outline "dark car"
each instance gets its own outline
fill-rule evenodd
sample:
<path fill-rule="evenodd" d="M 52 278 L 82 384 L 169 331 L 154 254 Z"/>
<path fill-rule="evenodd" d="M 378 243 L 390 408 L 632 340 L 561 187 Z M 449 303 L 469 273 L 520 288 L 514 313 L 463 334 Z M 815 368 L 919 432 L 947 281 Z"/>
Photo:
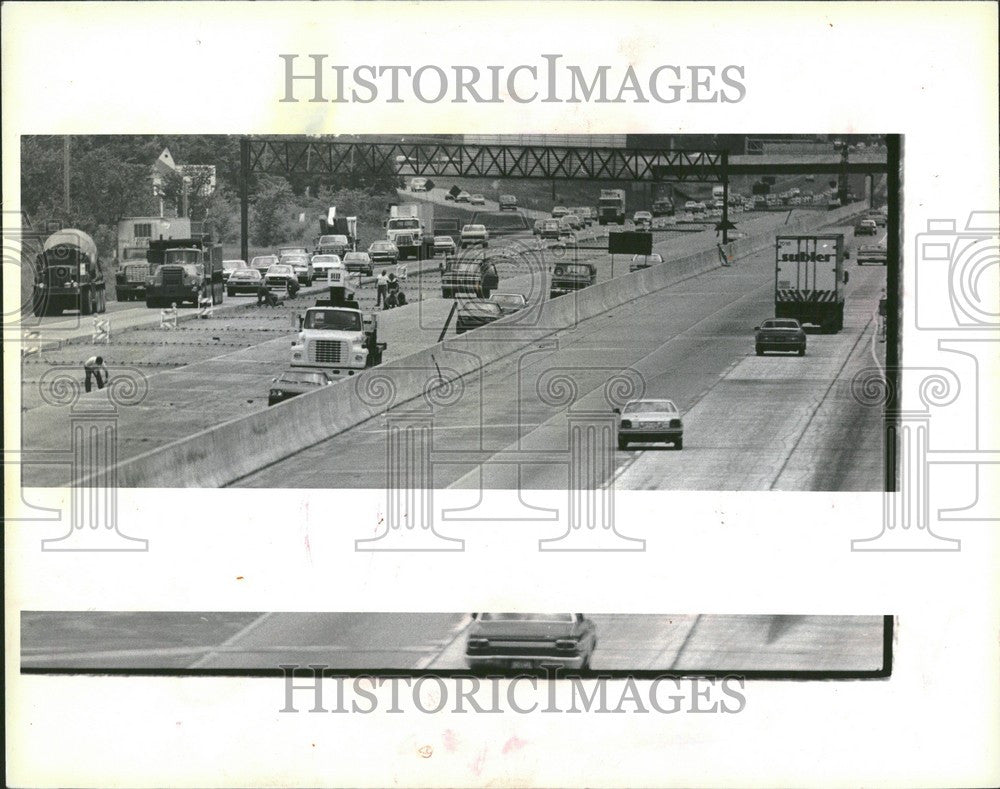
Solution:
<path fill-rule="evenodd" d="M 854 236 L 867 235 L 877 235 L 877 225 L 874 219 L 862 219 L 854 228 Z"/>
<path fill-rule="evenodd" d="M 505 210 L 516 211 L 518 205 L 516 196 L 507 194 L 499 196 L 499 210 L 503 211 Z"/>
<path fill-rule="evenodd" d="M 554 667 L 577 670 L 588 670 L 597 644 L 596 627 L 590 619 L 579 613 L 476 613 L 469 627 L 466 642 L 466 662 L 472 670 L 481 670 L 493 667 L 511 670 Z"/>
<path fill-rule="evenodd" d="M 479 260 L 458 260 L 451 263 L 442 274 L 442 297 L 447 299 L 459 294 L 470 294 L 482 299 L 487 299 L 499 283 L 499 276 L 495 265 L 487 259 Z"/>
<path fill-rule="evenodd" d="M 330 234 L 326 235 L 321 235 L 317 241 L 315 252 L 318 254 L 333 254 L 343 257 L 346 253 L 350 251 L 350 242 L 347 236 L 342 234 Z"/>
<path fill-rule="evenodd" d="M 357 272 L 363 275 L 370 276 L 374 276 L 374 267 L 373 260 L 369 253 L 365 252 L 348 252 L 343 258 L 343 262 L 348 272 Z"/>
<path fill-rule="evenodd" d="M 326 372 L 321 370 L 300 370 L 295 369 L 285 371 L 279 376 L 272 379 L 271 387 L 269 392 L 268 405 L 272 406 L 278 403 L 296 396 L 322 388 L 334 382 Z"/>
<path fill-rule="evenodd" d="M 521 310 L 527 306 L 527 300 L 523 294 L 515 293 L 492 293 L 489 299 L 492 303 L 497 304 L 500 308 L 504 315 L 512 314 Z"/>
<path fill-rule="evenodd" d="M 258 291 L 263 280 L 261 273 L 255 267 L 233 271 L 226 283 L 226 292 L 227 296 L 232 297 L 239 294 L 246 294 L 255 295 Z"/>
<path fill-rule="evenodd" d="M 504 314 L 500 306 L 492 301 L 482 300 L 464 300 L 459 303 L 456 320 L 456 334 L 462 334 L 502 318 Z"/>
<path fill-rule="evenodd" d="M 654 217 L 669 216 L 675 216 L 675 208 L 673 202 L 668 198 L 657 198 L 654 203 L 652 209 L 652 214 Z"/>
<path fill-rule="evenodd" d="M 800 356 L 804 356 L 806 351 L 806 334 L 798 320 L 786 318 L 774 318 L 766 320 L 759 326 L 754 328 L 755 334 L 755 347 L 756 355 L 761 356 L 767 351 L 795 351 Z"/>
<path fill-rule="evenodd" d="M 232 273 L 237 270 L 247 269 L 247 263 L 240 259 L 232 259 L 230 260 L 224 260 L 223 265 L 222 278 L 224 282 L 228 280 Z"/>
<path fill-rule="evenodd" d="M 383 241 L 375 241 L 369 247 L 368 254 L 372 262 L 376 264 L 397 264 L 399 260 L 399 251 L 396 245 L 388 240 Z"/>
<path fill-rule="evenodd" d="M 578 290 L 593 284 L 596 280 L 596 268 L 593 264 L 583 263 L 568 263 L 556 265 L 553 270 L 550 289 L 550 298 L 555 298 L 566 293 Z"/>
<path fill-rule="evenodd" d="M 262 276 L 266 275 L 269 268 L 279 262 L 278 256 L 274 255 L 263 255 L 252 258 L 250 267 L 260 272 Z"/>

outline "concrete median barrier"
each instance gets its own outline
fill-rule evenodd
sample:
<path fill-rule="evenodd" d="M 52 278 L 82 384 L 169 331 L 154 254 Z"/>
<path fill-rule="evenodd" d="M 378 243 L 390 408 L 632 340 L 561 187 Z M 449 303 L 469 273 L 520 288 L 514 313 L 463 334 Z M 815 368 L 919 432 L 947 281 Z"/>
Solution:
<path fill-rule="evenodd" d="M 202 431 L 123 462 L 116 467 L 119 484 L 126 487 L 222 487 L 399 406 L 412 404 L 414 414 L 431 415 L 434 405 L 443 405 L 463 389 L 466 379 L 486 367 L 556 333 L 632 301 L 721 266 L 718 248 L 709 248 L 551 300 L 541 305 L 535 326 L 518 326 L 517 313 L 468 335 L 452 338 L 410 355 L 361 372 L 327 388 L 286 401 L 263 412 L 250 415 Z M 773 244 L 775 229 L 731 242 L 725 249 L 732 258 L 744 257 Z M 840 220 L 839 214 L 851 206 L 821 217 L 796 219 L 777 232 L 801 232 Z M 77 484 L 103 484 L 104 476 L 81 481 Z"/>

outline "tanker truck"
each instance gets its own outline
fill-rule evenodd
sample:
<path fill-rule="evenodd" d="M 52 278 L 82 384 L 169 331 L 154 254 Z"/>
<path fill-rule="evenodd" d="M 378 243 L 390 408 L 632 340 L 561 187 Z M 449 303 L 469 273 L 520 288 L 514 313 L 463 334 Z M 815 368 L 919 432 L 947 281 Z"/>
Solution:
<path fill-rule="evenodd" d="M 67 310 L 79 310 L 81 315 L 106 312 L 106 284 L 96 245 L 89 235 L 77 229 L 67 228 L 58 231 L 49 236 L 44 243 L 42 251 L 37 257 L 33 291 L 33 312 L 35 316 L 58 315 Z"/>

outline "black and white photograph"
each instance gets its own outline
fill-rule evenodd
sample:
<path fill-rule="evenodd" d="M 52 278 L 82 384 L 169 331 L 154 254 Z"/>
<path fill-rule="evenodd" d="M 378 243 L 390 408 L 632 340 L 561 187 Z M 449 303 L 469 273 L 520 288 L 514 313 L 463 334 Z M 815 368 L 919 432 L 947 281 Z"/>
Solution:
<path fill-rule="evenodd" d="M 1000 73 L 996 3 L 502 0 L 10 2 L 0 5 L 2 49 L 5 785 L 20 787 L 802 787 L 990 787 L 1000 785 L 1000 505 L 995 478 L 1000 461 Z"/>
<path fill-rule="evenodd" d="M 25 321 L 37 334 L 36 351 L 22 359 L 22 446 L 26 453 L 59 450 L 83 438 L 80 413 L 91 411 L 101 425 L 101 446 L 78 464 L 22 466 L 23 484 L 50 487 L 112 473 L 121 487 L 557 489 L 614 485 L 620 490 L 875 491 L 885 488 L 883 404 L 869 395 L 870 379 L 897 364 L 899 173 L 903 141 L 898 135 L 386 135 L 357 137 L 159 136 L 22 137 L 21 201 L 41 248 L 21 271 Z M 588 457 L 589 479 L 577 479 L 571 458 Z"/>

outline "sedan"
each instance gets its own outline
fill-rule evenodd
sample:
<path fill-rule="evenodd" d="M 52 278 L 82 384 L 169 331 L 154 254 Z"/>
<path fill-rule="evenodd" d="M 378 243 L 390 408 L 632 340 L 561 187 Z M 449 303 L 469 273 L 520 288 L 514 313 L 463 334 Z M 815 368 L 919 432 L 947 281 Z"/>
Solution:
<path fill-rule="evenodd" d="M 485 197 L 480 194 L 472 194 L 469 201 L 471 205 L 485 205 Z"/>
<path fill-rule="evenodd" d="M 653 253 L 649 255 L 634 255 L 631 260 L 630 265 L 630 272 L 641 270 L 655 265 L 659 265 L 664 262 L 662 256 L 658 253 Z"/>
<path fill-rule="evenodd" d="M 286 370 L 279 376 L 272 379 L 267 405 L 272 406 L 290 398 L 319 389 L 334 383 L 333 379 L 324 371 L 306 370 Z"/>
<path fill-rule="evenodd" d="M 854 236 L 867 235 L 871 235 L 873 236 L 877 234 L 877 225 L 874 219 L 862 219 L 854 229 Z"/>
<path fill-rule="evenodd" d="M 264 278 L 265 284 L 269 290 L 280 290 L 284 291 L 288 290 L 289 283 L 295 282 L 297 278 L 293 268 L 289 265 L 275 264 L 269 268 Z"/>
<path fill-rule="evenodd" d="M 472 670 L 482 670 L 494 667 L 512 670 L 549 667 L 587 671 L 597 644 L 596 628 L 592 620 L 578 613 L 476 613 L 468 629 L 465 655 L 467 663 Z"/>
<path fill-rule="evenodd" d="M 374 262 L 370 252 L 357 251 L 359 252 L 349 252 L 342 258 L 347 271 L 352 273 L 356 272 L 368 276 L 374 276 Z M 377 243 L 390 243 L 388 242 L 374 242 Z"/>
<path fill-rule="evenodd" d="M 642 227 L 651 228 L 653 219 L 651 212 L 647 211 L 638 211 L 634 213 L 633 222 L 637 228 Z"/>
<path fill-rule="evenodd" d="M 569 213 L 568 208 L 564 206 L 556 206 L 552 209 L 551 216 L 558 219 L 565 216 Z"/>
<path fill-rule="evenodd" d="M 248 268 L 246 262 L 240 259 L 236 259 L 234 260 L 224 260 L 223 264 L 222 278 L 225 283 L 234 271 Z"/>
<path fill-rule="evenodd" d="M 459 302 L 456 319 L 456 334 L 462 334 L 502 318 L 504 314 L 499 305 L 487 300 L 465 300 Z"/>
<path fill-rule="evenodd" d="M 326 280 L 335 273 L 344 269 L 344 265 L 339 255 L 333 254 L 320 254 L 314 256 L 312 260 L 313 272 L 313 281 L 320 280 Z"/>
<path fill-rule="evenodd" d="M 618 426 L 618 450 L 625 450 L 629 443 L 640 443 L 663 442 L 672 443 L 679 451 L 683 446 L 683 427 L 681 415 L 672 400 L 660 399 L 634 400 L 627 403 L 623 409 L 613 409 L 619 415 Z"/>
<path fill-rule="evenodd" d="M 441 254 L 448 256 L 456 254 L 457 247 L 454 239 L 450 235 L 434 236 L 434 255 Z"/>
<path fill-rule="evenodd" d="M 399 257 L 399 251 L 394 243 L 387 241 L 375 241 L 369 246 L 368 253 L 372 262 L 376 264 L 385 264 L 390 263 L 394 265 L 398 263 Z"/>
<path fill-rule="evenodd" d="M 764 321 L 761 325 L 754 328 L 755 336 L 755 347 L 756 355 L 761 356 L 767 351 L 795 351 L 800 356 L 804 356 L 806 351 L 806 334 L 798 320 L 786 318 L 772 318 Z"/>
<path fill-rule="evenodd" d="M 255 268 L 247 268 L 233 271 L 228 279 L 226 283 L 226 292 L 227 296 L 232 297 L 241 294 L 256 295 L 263 281 L 263 277 L 260 272 Z"/>
<path fill-rule="evenodd" d="M 307 254 L 301 254 L 293 253 L 283 255 L 278 262 L 282 265 L 286 265 L 291 266 L 299 283 L 305 285 L 309 285 L 313 281 L 314 275 L 310 256 Z"/>
<path fill-rule="evenodd" d="M 494 293 L 490 296 L 489 301 L 499 306 L 504 315 L 512 314 L 521 310 L 527 306 L 527 300 L 523 294 L 515 293 Z"/>
<path fill-rule="evenodd" d="M 462 189 L 455 197 L 455 202 L 469 203 L 471 199 L 471 195 L 466 191 Z"/>
<path fill-rule="evenodd" d="M 276 264 L 280 261 L 276 255 L 264 255 L 252 258 L 251 263 L 251 268 L 255 269 L 263 276 L 271 266 Z"/>

